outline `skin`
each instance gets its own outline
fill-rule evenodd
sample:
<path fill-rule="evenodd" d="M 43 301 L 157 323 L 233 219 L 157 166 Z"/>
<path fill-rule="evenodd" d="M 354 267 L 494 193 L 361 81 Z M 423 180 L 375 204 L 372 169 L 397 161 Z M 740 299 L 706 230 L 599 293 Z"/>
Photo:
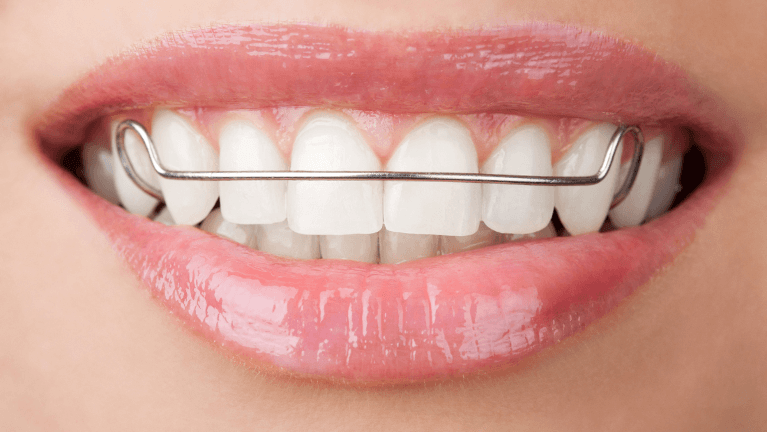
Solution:
<path fill-rule="evenodd" d="M 767 232 L 757 225 L 767 218 L 767 118 L 767 3 L 758 1 L 636 0 L 520 0 L 513 2 L 476 0 L 469 6 L 451 0 L 395 1 L 308 0 L 204 2 L 192 6 L 179 0 L 70 2 L 8 0 L 0 4 L 0 197 L 0 409 L 1 430 L 343 430 L 475 430 L 481 425 L 483 430 L 754 430 L 767 424 L 767 282 Z M 722 197 L 691 245 L 676 260 L 615 310 L 579 334 L 495 376 L 459 379 L 433 386 L 359 390 L 269 377 L 247 368 L 189 332 L 155 302 L 113 251 L 87 215 L 62 191 L 35 154 L 30 119 L 75 79 L 109 56 L 162 32 L 243 19 L 256 22 L 307 21 L 370 29 L 421 29 L 494 25 L 523 20 L 546 20 L 595 28 L 640 44 L 677 64 L 721 99 L 743 133 L 746 149 Z"/>

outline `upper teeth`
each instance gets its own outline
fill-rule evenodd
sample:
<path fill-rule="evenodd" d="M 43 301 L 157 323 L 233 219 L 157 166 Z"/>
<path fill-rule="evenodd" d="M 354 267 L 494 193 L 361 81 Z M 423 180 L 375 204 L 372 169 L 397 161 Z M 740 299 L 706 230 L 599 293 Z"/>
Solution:
<path fill-rule="evenodd" d="M 643 159 L 639 169 L 633 186 L 628 196 L 618 205 L 610 211 L 610 218 L 614 225 L 619 227 L 634 226 L 640 225 L 644 220 L 649 209 L 660 169 L 663 152 L 664 136 L 659 136 L 645 143 Z"/>
<path fill-rule="evenodd" d="M 606 179 L 597 185 L 558 187 L 460 183 L 381 181 L 183 181 L 158 178 L 152 169 L 145 151 L 131 131 L 126 136 L 127 152 L 140 177 L 161 188 L 168 211 L 162 221 L 192 226 L 207 218 L 202 228 L 276 255 L 307 258 L 325 257 L 389 263 L 438 254 L 446 253 L 499 243 L 529 234 L 534 238 L 549 236 L 553 229 L 550 224 L 554 208 L 567 231 L 574 235 L 598 231 L 603 225 L 619 181 L 619 168 L 611 169 Z M 308 116 L 295 135 L 289 164 L 275 143 L 274 135 L 244 117 L 225 116 L 218 130 L 218 151 L 189 119 L 174 111 L 158 109 L 151 122 L 152 137 L 162 163 L 171 169 L 195 171 L 277 171 L 286 169 L 312 171 L 381 171 L 382 163 L 355 122 L 350 118 L 328 110 Z M 609 124 L 593 124 L 577 136 L 569 150 L 552 167 L 552 154 L 563 145 L 553 146 L 552 134 L 536 122 L 526 122 L 508 131 L 482 165 L 482 173 L 546 176 L 590 176 L 598 170 L 615 127 Z M 385 166 L 386 171 L 479 172 L 478 156 L 472 132 L 456 118 L 443 116 L 427 119 L 404 136 Z M 648 141 L 635 185 L 627 199 L 610 213 L 615 226 L 636 225 L 668 208 L 678 181 L 678 165 L 660 164 L 664 151 L 663 137 Z M 121 204 L 133 214 L 151 215 L 158 202 L 137 188 L 114 159 L 114 185 Z M 89 184 L 108 170 L 101 158 L 89 156 L 85 161 Z M 94 188 L 97 193 L 108 194 L 108 188 Z M 220 196 L 220 209 L 210 213 Z M 260 226 L 239 229 L 242 224 Z M 439 236 L 451 236 L 440 243 Z M 621 146 L 616 157 L 620 160 Z"/>
<path fill-rule="evenodd" d="M 379 232 L 383 224 L 382 205 L 382 181 L 343 182 L 323 181 L 293 181 L 288 184 L 287 201 L 289 226 L 293 231 L 304 234 L 324 234 L 331 235 L 354 234 L 369 234 Z M 366 143 L 360 132 L 348 120 L 330 114 L 321 114 L 310 118 L 297 135 L 292 152 L 291 171 L 380 171 L 380 162 Z"/>
<path fill-rule="evenodd" d="M 555 192 L 553 188 L 547 187 L 513 185 L 483 184 L 483 209 L 482 218 L 486 225 L 497 232 L 524 234 L 531 233 L 541 230 L 550 222 L 554 208 Z M 495 174 L 509 174 L 543 176 L 552 176 L 551 147 L 546 132 L 536 125 L 521 127 L 507 136 L 490 156 L 483 166 L 482 173 Z"/>
<path fill-rule="evenodd" d="M 161 161 L 170 169 L 197 171 L 214 171 L 218 169 L 218 156 L 207 139 L 180 115 L 168 110 L 157 110 L 152 121 L 152 138 Z M 180 225 L 194 225 L 202 221 L 210 212 L 218 199 L 219 189 L 217 183 L 202 181 L 173 180 L 161 178 L 160 184 L 165 202 L 173 218 Z"/>
<path fill-rule="evenodd" d="M 607 215 L 616 190 L 619 170 L 617 166 L 611 170 L 603 181 L 595 185 L 585 186 L 556 186 L 556 207 L 560 220 L 569 233 L 575 235 L 598 231 L 604 222 Z M 607 124 L 603 124 L 591 128 L 579 137 L 571 148 L 555 166 L 555 176 L 581 176 L 593 174 L 598 170 L 604 158 L 610 138 L 614 133 L 617 127 Z M 621 160 L 622 150 L 622 143 L 615 157 L 617 161 Z"/>
<path fill-rule="evenodd" d="M 127 210 L 132 213 L 147 216 L 153 212 L 158 203 L 157 199 L 147 194 L 136 185 L 128 176 L 118 159 L 114 139 L 111 144 L 113 159 L 115 188 L 120 201 Z M 151 165 L 147 151 L 133 131 L 129 131 L 125 136 L 125 146 L 127 154 L 137 175 L 154 187 L 159 187 L 159 178 Z M 110 128 L 115 129 L 118 122 L 113 122 Z"/>
<path fill-rule="evenodd" d="M 481 215 L 481 189 L 479 184 L 444 183 L 436 184 L 417 182 L 390 181 L 385 184 L 383 198 L 384 220 L 387 230 L 404 233 L 462 236 L 469 235 L 477 231 Z M 387 164 L 387 171 L 418 171 L 478 173 L 477 153 L 468 130 L 457 121 L 447 118 L 434 118 L 424 123 L 406 136 Z"/>
<path fill-rule="evenodd" d="M 283 181 L 233 181 L 219 183 L 221 209 L 225 219 L 238 224 L 267 224 L 280 222 L 286 219 L 285 194 L 287 183 Z M 248 121 L 236 119 L 226 123 L 219 137 L 220 156 L 218 165 L 222 171 L 278 171 L 287 169 L 287 164 L 271 139 Z"/>

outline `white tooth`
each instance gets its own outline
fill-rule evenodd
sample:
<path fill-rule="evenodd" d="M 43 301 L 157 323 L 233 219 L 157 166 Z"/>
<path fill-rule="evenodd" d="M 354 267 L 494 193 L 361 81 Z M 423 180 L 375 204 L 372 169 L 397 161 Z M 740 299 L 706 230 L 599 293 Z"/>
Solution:
<path fill-rule="evenodd" d="M 163 207 L 163 208 L 157 215 L 153 217 L 153 221 L 161 223 L 168 226 L 173 226 L 177 224 L 173 220 L 167 207 Z"/>
<path fill-rule="evenodd" d="M 616 163 L 612 166 L 606 178 L 597 184 L 585 186 L 556 186 L 556 209 L 562 223 L 569 233 L 573 235 L 596 232 L 600 229 L 607 215 L 616 190 L 616 186 L 619 175 L 622 150 L 621 143 L 615 156 Z M 601 166 L 611 139 L 617 128 L 610 124 L 600 124 L 589 129 L 578 138 L 571 148 L 554 167 L 555 176 L 590 176 L 595 174 Z"/>
<path fill-rule="evenodd" d="M 553 214 L 555 191 L 550 187 L 493 184 L 483 184 L 483 220 L 488 227 L 497 232 L 525 234 L 539 231 L 549 223 Z M 548 136 L 542 128 L 534 125 L 527 125 L 516 130 L 504 139 L 483 165 L 482 172 L 489 174 L 507 174 L 541 176 L 552 176 L 551 151 Z"/>
<path fill-rule="evenodd" d="M 250 225 L 242 225 L 229 222 L 223 218 L 221 210 L 217 208 L 212 211 L 201 224 L 200 229 L 207 232 L 223 237 L 227 238 L 241 244 L 249 246 L 255 245 L 255 239 L 254 226 Z"/>
<path fill-rule="evenodd" d="M 440 237 L 432 235 L 411 234 L 394 232 L 383 229 L 379 235 L 380 260 L 381 264 L 396 264 L 423 258 L 431 257 L 439 255 L 440 245 Z"/>
<path fill-rule="evenodd" d="M 286 217 L 285 195 L 287 183 L 283 181 L 225 181 L 219 183 L 220 195 L 220 206 L 225 220 L 239 224 L 269 224 L 283 221 Z M 220 155 L 219 170 L 224 171 L 287 171 L 287 164 L 271 139 L 248 121 L 239 119 L 230 121 L 223 126 L 219 139 Z"/>
<path fill-rule="evenodd" d="M 83 165 L 86 182 L 92 191 L 112 204 L 119 204 L 120 200 L 115 185 L 114 173 L 112 161 L 113 160 L 110 149 L 97 143 L 87 143 L 82 150 Z"/>
<path fill-rule="evenodd" d="M 378 262 L 378 241 L 379 233 L 371 234 L 333 235 L 324 235 L 319 237 L 321 254 L 323 259 L 339 259 L 352 260 L 361 262 L 374 263 Z"/>
<path fill-rule="evenodd" d="M 322 181 L 290 181 L 288 185 L 287 204 L 288 221 L 291 229 L 298 233 L 331 235 L 354 234 L 370 234 L 380 231 L 382 224 L 382 181 L 348 181 L 344 182 Z M 297 135 L 292 152 L 291 171 L 380 171 L 380 162 L 355 126 L 340 116 L 325 113 L 312 117 L 303 127 Z"/>
<path fill-rule="evenodd" d="M 627 197 L 617 206 L 611 210 L 609 214 L 612 222 L 616 227 L 638 226 L 643 222 L 649 208 L 659 173 L 663 151 L 664 138 L 660 136 L 648 141 L 645 145 L 640 167 L 633 185 Z M 617 187 L 621 187 L 622 178 Z"/>
<path fill-rule="evenodd" d="M 479 184 L 463 183 L 438 183 L 387 181 L 384 187 L 384 219 L 387 231 L 404 233 L 461 236 L 469 235 L 477 231 L 481 217 L 481 188 Z M 411 171 L 478 173 L 477 156 L 469 131 L 460 123 L 450 118 L 437 117 L 425 122 L 406 136 L 387 164 L 387 171 Z"/>
<path fill-rule="evenodd" d="M 256 241 L 258 250 L 274 255 L 288 258 L 303 259 L 317 259 L 321 257 L 318 236 L 303 235 L 296 233 L 290 229 L 287 222 L 285 221 L 279 223 L 264 225 L 258 225 L 256 231 Z"/>
<path fill-rule="evenodd" d="M 112 159 L 115 187 L 121 203 L 125 209 L 131 213 L 146 216 L 152 213 L 159 201 L 142 190 L 130 179 L 123 168 L 118 156 L 116 148 L 116 142 L 112 133 L 111 145 L 112 149 Z M 160 188 L 159 178 L 152 166 L 145 147 L 133 130 L 127 130 L 124 143 L 126 152 L 137 175 L 150 185 L 156 188 Z M 117 124 L 116 120 L 111 126 L 111 130 L 115 131 Z"/>
<path fill-rule="evenodd" d="M 502 236 L 488 227 L 483 223 L 480 223 L 478 231 L 472 235 L 464 236 L 442 236 L 440 242 L 440 250 L 442 255 L 472 250 L 494 245 L 502 242 Z"/>
<path fill-rule="evenodd" d="M 156 110 L 152 122 L 152 138 L 162 164 L 172 170 L 197 171 L 216 171 L 218 167 L 218 156 L 209 142 L 184 117 L 169 110 Z M 218 182 L 204 181 L 172 180 L 161 178 L 160 182 L 165 202 L 176 222 L 181 225 L 196 225 L 208 215 L 218 199 Z"/>
<path fill-rule="evenodd" d="M 682 166 L 682 155 L 678 155 L 662 164 L 659 171 L 651 202 L 648 209 L 646 218 L 651 219 L 655 218 L 666 212 L 673 202 L 677 194 L 681 190 L 680 177 Z"/>
<path fill-rule="evenodd" d="M 556 229 L 552 223 L 550 223 L 541 230 L 534 233 L 524 234 L 506 234 L 504 240 L 506 242 L 511 242 L 527 240 L 533 240 L 550 238 L 557 237 Z"/>

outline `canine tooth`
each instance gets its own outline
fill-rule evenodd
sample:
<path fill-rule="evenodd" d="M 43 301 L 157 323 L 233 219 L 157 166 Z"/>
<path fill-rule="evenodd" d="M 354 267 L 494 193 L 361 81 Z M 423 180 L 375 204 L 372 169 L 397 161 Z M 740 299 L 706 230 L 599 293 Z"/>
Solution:
<path fill-rule="evenodd" d="M 440 237 L 432 235 L 413 234 L 392 232 L 384 228 L 379 234 L 380 264 L 396 264 L 423 258 L 431 257 L 439 255 L 440 245 Z"/>
<path fill-rule="evenodd" d="M 466 236 L 442 236 L 440 242 L 440 250 L 442 255 L 472 250 L 494 245 L 502 242 L 502 235 L 486 226 L 484 223 L 480 223 L 479 229 L 476 233 Z"/>
<path fill-rule="evenodd" d="M 370 263 L 376 263 L 378 260 L 378 232 L 371 234 L 333 235 L 324 235 L 319 237 L 321 255 L 323 259 L 338 259 L 351 260 Z"/>
<path fill-rule="evenodd" d="M 384 220 L 387 231 L 403 233 L 460 236 L 469 235 L 477 231 L 481 217 L 481 188 L 479 184 L 463 183 L 436 183 L 389 181 L 384 184 Z M 405 137 L 387 164 L 387 171 L 413 171 L 478 173 L 477 156 L 469 131 L 460 123 L 450 118 L 436 117 L 422 124 Z"/>
<path fill-rule="evenodd" d="M 153 221 L 161 223 L 168 226 L 173 226 L 177 224 L 173 220 L 171 215 L 167 207 L 163 207 L 163 208 L 153 219 Z"/>
<path fill-rule="evenodd" d="M 556 186 L 556 209 L 562 223 L 570 234 L 575 235 L 599 231 L 608 213 L 615 192 L 620 169 L 619 161 L 621 160 L 622 144 L 618 147 L 615 157 L 616 162 L 611 168 L 606 178 L 597 184 L 585 186 Z M 616 130 L 616 126 L 609 124 L 600 124 L 589 129 L 578 138 L 571 148 L 556 165 L 554 169 L 556 176 L 585 176 L 595 174 L 602 164 L 611 138 Z"/>
<path fill-rule="evenodd" d="M 238 224 L 266 224 L 280 222 L 286 219 L 285 195 L 287 183 L 283 181 L 225 181 L 219 183 L 221 212 L 226 220 Z M 219 167 L 220 171 L 287 171 L 287 164 L 270 138 L 248 121 L 238 119 L 227 122 L 223 127 L 219 139 L 220 154 Z"/>
<path fill-rule="evenodd" d="M 548 224 L 553 214 L 555 191 L 550 187 L 492 184 L 483 184 L 483 220 L 488 227 L 495 231 L 505 233 L 532 233 L 540 230 Z M 541 176 L 552 176 L 552 171 L 550 143 L 546 133 L 542 128 L 534 125 L 528 125 L 515 130 L 504 139 L 483 165 L 482 172 L 489 174 L 507 174 Z"/>
<path fill-rule="evenodd" d="M 278 256 L 297 259 L 317 259 L 321 257 L 318 236 L 306 235 L 296 233 L 289 228 L 287 221 L 272 224 L 258 225 L 256 231 L 256 242 L 258 250 Z"/>
<path fill-rule="evenodd" d="M 680 179 L 683 157 L 680 155 L 669 160 L 661 165 L 656 183 L 648 210 L 646 218 L 651 219 L 655 218 L 666 212 L 672 204 L 678 192 L 681 190 Z"/>
<path fill-rule="evenodd" d="M 533 233 L 523 234 L 506 234 L 504 237 L 505 242 L 511 242 L 527 240 L 533 240 L 550 238 L 557 237 L 557 233 L 554 224 L 550 223 L 541 230 Z"/>
<path fill-rule="evenodd" d="M 113 204 L 118 205 L 120 201 L 115 185 L 114 172 L 111 151 L 107 148 L 96 143 L 87 143 L 82 150 L 82 154 L 84 173 L 85 178 L 88 185 L 94 193 Z"/>
<path fill-rule="evenodd" d="M 212 211 L 201 224 L 200 229 L 207 232 L 223 237 L 227 238 L 241 244 L 250 246 L 255 243 L 254 227 L 250 225 L 241 225 L 230 222 L 224 219 L 221 210 L 217 208 Z"/>
<path fill-rule="evenodd" d="M 142 190 L 128 177 L 120 162 L 116 148 L 116 142 L 113 135 L 111 142 L 113 171 L 115 188 L 121 203 L 128 212 L 146 217 L 153 212 L 159 201 Z M 127 130 L 124 143 L 126 152 L 137 175 L 150 185 L 156 188 L 160 187 L 159 179 L 151 164 L 145 147 L 133 130 Z M 113 131 L 116 127 L 116 121 L 112 126 Z"/>
<path fill-rule="evenodd" d="M 653 196 L 660 168 L 663 151 L 664 138 L 660 136 L 646 142 L 641 164 L 634 183 L 627 197 L 617 206 L 611 210 L 609 214 L 612 222 L 616 227 L 638 226 L 644 221 Z M 624 179 L 622 177 L 618 187 Z"/>
<path fill-rule="evenodd" d="M 218 155 L 205 137 L 201 134 L 185 119 L 180 115 L 168 110 L 156 110 L 152 122 L 152 137 L 161 161 L 166 167 L 172 170 L 199 171 L 216 171 L 218 167 Z M 174 180 L 159 178 L 165 202 L 176 222 L 181 225 L 196 225 L 208 215 L 218 199 L 218 182 L 206 181 Z"/>
<path fill-rule="evenodd" d="M 288 185 L 287 204 L 288 221 L 291 229 L 296 232 L 306 234 L 338 235 L 349 234 L 369 234 L 379 232 L 383 224 L 382 208 L 382 181 L 349 181 L 345 182 L 321 181 L 290 181 Z M 380 162 L 355 126 L 347 120 L 337 115 L 324 113 L 312 117 L 299 131 L 294 144 L 291 161 L 291 171 L 380 171 Z"/>

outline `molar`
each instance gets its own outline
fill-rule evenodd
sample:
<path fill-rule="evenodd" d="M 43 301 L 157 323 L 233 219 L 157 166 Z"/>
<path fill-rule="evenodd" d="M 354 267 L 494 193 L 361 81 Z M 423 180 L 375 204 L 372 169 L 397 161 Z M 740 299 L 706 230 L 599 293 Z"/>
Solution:
<path fill-rule="evenodd" d="M 481 217 L 481 188 L 479 184 L 463 183 L 441 183 L 390 181 L 384 185 L 384 222 L 387 230 L 400 233 L 463 236 L 472 234 L 477 231 Z M 477 154 L 469 131 L 457 121 L 446 117 L 435 117 L 425 122 L 407 135 L 395 151 L 387 165 L 387 171 L 413 171 L 478 173 Z"/>
<path fill-rule="evenodd" d="M 205 137 L 201 134 L 182 116 L 169 110 L 160 109 L 155 112 L 152 122 L 152 137 L 160 160 L 168 168 L 174 170 L 199 171 L 216 171 L 218 167 L 218 155 Z M 175 221 L 181 225 L 196 225 L 208 215 L 218 199 L 218 183 L 208 181 L 172 180 L 160 178 L 160 183 L 166 204 Z"/>
<path fill-rule="evenodd" d="M 113 162 L 111 151 L 106 147 L 96 143 L 88 142 L 82 149 L 82 155 L 84 174 L 86 182 L 91 189 L 98 195 L 113 204 L 118 205 L 120 201 L 115 185 Z"/>
<path fill-rule="evenodd" d="M 483 220 L 488 227 L 497 232 L 523 234 L 532 233 L 545 228 L 553 216 L 555 191 L 553 187 L 494 184 L 483 184 Z M 504 138 L 482 167 L 482 173 L 491 174 L 546 176 L 552 176 L 551 149 L 547 133 L 537 125 L 526 125 L 515 130 Z"/>
<path fill-rule="evenodd" d="M 556 209 L 562 223 L 570 234 L 575 235 L 596 232 L 600 229 L 607 215 L 615 193 L 617 181 L 619 177 L 619 164 L 615 163 L 607 175 L 599 184 L 583 186 L 556 186 Z M 610 124 L 600 124 L 589 129 L 579 137 L 573 145 L 556 165 L 554 171 L 556 176 L 585 176 L 594 175 L 600 167 L 604 158 L 611 138 L 618 127 Z M 621 161 L 622 149 L 622 143 L 615 154 L 615 161 Z"/>
<path fill-rule="evenodd" d="M 382 207 L 382 194 L 383 186 L 381 181 L 289 181 L 288 185 L 287 200 L 288 223 L 293 231 L 304 234 L 341 235 L 350 234 L 370 234 L 379 232 L 383 224 Z M 327 113 L 312 116 L 298 133 L 293 148 L 291 160 L 291 171 L 380 171 L 380 162 L 367 144 L 355 125 L 341 116 Z"/>
<path fill-rule="evenodd" d="M 648 219 L 653 219 L 665 213 L 671 206 L 677 194 L 681 190 L 680 179 L 683 158 L 682 155 L 678 155 L 662 164 L 659 170 L 658 176 L 646 217 Z"/>
<path fill-rule="evenodd" d="M 646 217 L 655 189 L 663 155 L 664 139 L 661 135 L 645 143 L 644 151 L 640 166 L 632 188 L 626 198 L 618 205 L 610 211 L 609 215 L 612 223 L 618 228 L 640 225 Z M 623 181 L 628 172 L 622 174 L 619 184 Z"/>
<path fill-rule="evenodd" d="M 139 188 L 128 176 L 119 159 L 116 147 L 115 135 L 112 134 L 111 144 L 112 148 L 113 168 L 115 189 L 122 205 L 128 212 L 143 216 L 148 216 L 155 210 L 159 201 Z M 136 174 L 148 184 L 156 188 L 160 188 L 159 177 L 152 166 L 147 151 L 142 142 L 132 130 L 127 130 L 124 139 L 124 147 L 128 157 L 131 162 Z M 112 132 L 116 129 L 118 122 L 114 121 L 111 126 Z"/>
<path fill-rule="evenodd" d="M 286 208 L 285 197 L 287 182 L 283 181 L 224 181 L 219 183 L 221 212 L 227 221 L 238 224 L 267 224 L 280 222 L 286 220 Z M 237 119 L 227 121 L 222 128 L 219 138 L 220 155 L 219 166 L 220 171 L 287 171 L 287 164 L 271 139 L 248 121 Z"/>

